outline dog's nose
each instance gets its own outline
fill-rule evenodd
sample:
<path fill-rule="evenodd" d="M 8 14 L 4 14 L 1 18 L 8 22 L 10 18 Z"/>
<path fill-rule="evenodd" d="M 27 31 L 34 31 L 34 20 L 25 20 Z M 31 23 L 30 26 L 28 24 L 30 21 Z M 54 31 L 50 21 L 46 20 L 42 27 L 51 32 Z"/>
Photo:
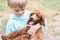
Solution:
<path fill-rule="evenodd" d="M 45 28 L 45 23 L 43 25 Z"/>
<path fill-rule="evenodd" d="M 34 18 L 29 18 L 32 20 Z"/>

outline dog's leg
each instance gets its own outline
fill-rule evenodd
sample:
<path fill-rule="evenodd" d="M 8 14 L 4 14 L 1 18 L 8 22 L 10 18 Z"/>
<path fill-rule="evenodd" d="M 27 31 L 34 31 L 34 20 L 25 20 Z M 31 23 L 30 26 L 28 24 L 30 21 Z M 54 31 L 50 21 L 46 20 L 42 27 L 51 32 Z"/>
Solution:
<path fill-rule="evenodd" d="M 21 30 L 18 30 L 13 32 L 8 35 L 9 37 L 14 38 L 20 35 L 20 36 L 27 33 L 27 32 L 30 27 L 28 27 Z"/>
<path fill-rule="evenodd" d="M 2 40 L 12 40 L 7 36 L 2 35 L 2 37 L 1 35 Z"/>

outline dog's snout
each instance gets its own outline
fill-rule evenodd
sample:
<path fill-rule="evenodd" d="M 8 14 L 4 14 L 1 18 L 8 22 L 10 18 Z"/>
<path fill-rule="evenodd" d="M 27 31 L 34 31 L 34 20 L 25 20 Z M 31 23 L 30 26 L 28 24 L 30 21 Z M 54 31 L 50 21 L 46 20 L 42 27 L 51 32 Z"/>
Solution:
<path fill-rule="evenodd" d="M 34 18 L 29 18 L 32 20 Z"/>
<path fill-rule="evenodd" d="M 43 25 L 45 28 L 45 23 Z"/>

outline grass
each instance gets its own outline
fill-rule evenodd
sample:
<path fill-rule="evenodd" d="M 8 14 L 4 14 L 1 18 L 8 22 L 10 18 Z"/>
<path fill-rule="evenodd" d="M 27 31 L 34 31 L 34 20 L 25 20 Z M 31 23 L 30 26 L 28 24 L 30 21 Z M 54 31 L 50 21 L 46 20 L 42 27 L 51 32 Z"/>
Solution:
<path fill-rule="evenodd" d="M 52 32 L 56 35 L 60 35 L 60 31 L 58 30 L 59 31 L 54 31 Z"/>
<path fill-rule="evenodd" d="M 60 35 L 60 31 L 58 32 L 54 32 L 55 35 Z"/>
<path fill-rule="evenodd" d="M 1 17 L 5 14 L 9 12 L 9 10 L 8 12 L 9 8 L 7 4 L 7 1 L 5 0 L 0 0 L 0 17 Z"/>
<path fill-rule="evenodd" d="M 44 3 L 45 1 L 45 6 L 44 7 L 56 10 L 57 8 L 59 11 L 60 7 L 60 0 L 45 0 Z"/>
<path fill-rule="evenodd" d="M 28 0 L 28 5 L 27 5 L 27 9 L 30 10 L 34 9 L 34 7 L 37 7 L 38 9 L 41 9 L 43 10 L 49 8 L 49 9 L 53 9 L 53 10 L 60 10 L 60 0 L 33 0 L 32 2 L 31 0 Z M 2 18 L 4 15 L 8 13 L 8 14 L 11 13 L 10 10 L 7 4 L 7 0 L 0 0 L 0 18 Z M 4 19 L 2 19 L 2 22 L 0 26 L 3 28 L 3 32 L 5 32 L 5 27 L 6 27 L 6 24 L 8 20 L 8 18 L 4 18 Z M 53 32 L 58 35 L 60 34 L 60 32 Z M 51 19 L 52 21 L 54 21 L 54 22 L 56 21 L 55 19 Z M 51 25 L 51 28 L 54 28 L 54 25 Z M 55 14 L 55 16 L 59 14 Z M 36 6 L 34 6 L 35 4 Z M 36 3 L 38 3 L 36 4 Z M 6 16 L 6 17 L 8 17 Z M 38 4 L 38 5 L 37 5 Z"/>
<path fill-rule="evenodd" d="M 3 30 L 2 29 L 2 33 L 5 33 L 7 21 L 8 21 L 8 18 L 5 18 L 1 20 L 2 24 L 0 26 L 1 26 Z"/>

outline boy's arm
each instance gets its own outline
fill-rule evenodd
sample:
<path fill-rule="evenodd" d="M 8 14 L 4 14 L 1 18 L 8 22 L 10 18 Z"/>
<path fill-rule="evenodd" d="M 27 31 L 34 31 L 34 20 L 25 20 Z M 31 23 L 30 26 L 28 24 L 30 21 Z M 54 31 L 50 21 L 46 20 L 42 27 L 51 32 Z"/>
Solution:
<path fill-rule="evenodd" d="M 6 30 L 6 35 L 10 34 L 14 29 L 15 31 L 14 27 L 15 26 L 11 23 L 7 23 Z"/>
<path fill-rule="evenodd" d="M 31 26 L 31 28 L 26 32 L 32 36 L 34 35 L 37 30 L 41 27 L 43 26 L 39 24 L 35 25 L 37 26 Z M 40 26 L 39 27 L 39 25 L 40 25 Z"/>

